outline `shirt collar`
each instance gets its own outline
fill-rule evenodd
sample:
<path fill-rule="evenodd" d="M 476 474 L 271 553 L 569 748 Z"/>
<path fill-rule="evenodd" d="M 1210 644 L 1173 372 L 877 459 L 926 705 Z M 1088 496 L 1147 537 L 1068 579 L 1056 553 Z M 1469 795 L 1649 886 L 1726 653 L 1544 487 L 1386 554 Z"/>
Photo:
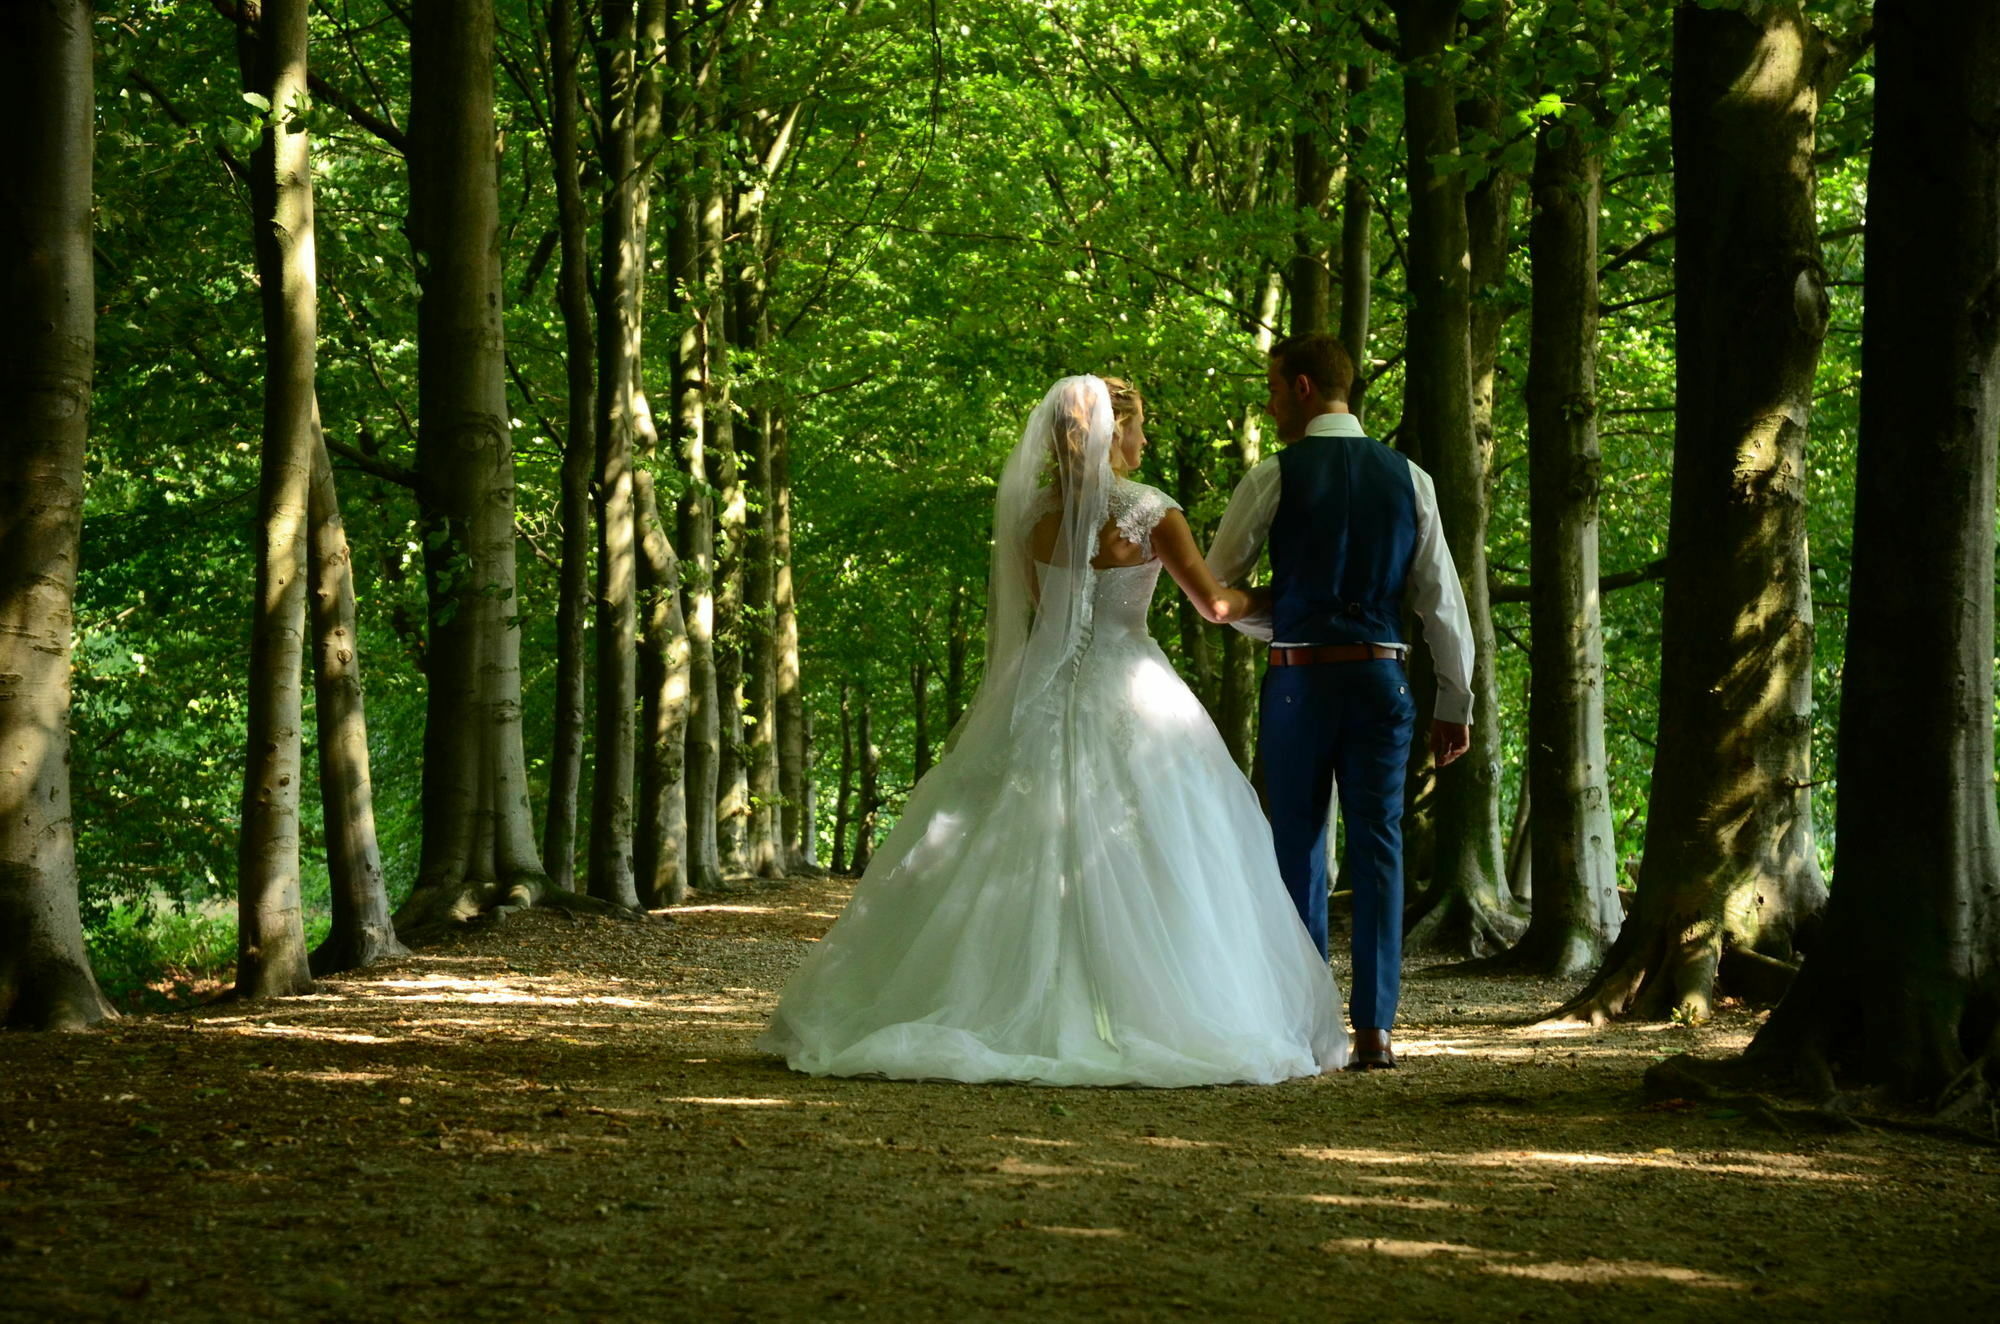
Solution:
<path fill-rule="evenodd" d="M 1317 415 L 1309 421 L 1302 436 L 1332 436 L 1363 437 L 1368 436 L 1359 420 L 1351 412 L 1334 412 Z"/>

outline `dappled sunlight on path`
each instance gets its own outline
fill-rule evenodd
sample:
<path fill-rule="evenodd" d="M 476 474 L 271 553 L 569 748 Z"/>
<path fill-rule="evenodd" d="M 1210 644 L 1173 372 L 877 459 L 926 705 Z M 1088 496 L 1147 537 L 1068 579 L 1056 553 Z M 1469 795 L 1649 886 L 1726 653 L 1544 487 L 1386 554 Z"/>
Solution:
<path fill-rule="evenodd" d="M 785 976 L 842 904 L 845 884 L 823 880 L 705 897 L 659 924 L 620 924 L 531 912 L 458 943 L 283 1001 L 127 1021 L 79 1038 L 1 1036 L 0 1273 L 42 1313 L 252 1314 L 393 1318 L 582 1314 L 609 1318 L 1278 1316 L 1865 1317 L 1897 1313 L 1916 1299 L 1941 1320 L 1981 1315 L 2000 1285 L 1983 1251 L 1995 1233 L 2000 1162 L 1989 1152 L 1893 1135 L 1783 1136 L 1725 1108 L 1642 1096 L 1642 1071 L 1667 1053 L 1740 1047 L 1756 1019 L 1732 1009 L 1711 1025 L 1556 1029 L 1525 1024 L 1569 989 L 1530 980 L 1412 979 L 1395 1072 L 1188 1091 L 1082 1090 L 803 1078 L 750 1047 Z"/>

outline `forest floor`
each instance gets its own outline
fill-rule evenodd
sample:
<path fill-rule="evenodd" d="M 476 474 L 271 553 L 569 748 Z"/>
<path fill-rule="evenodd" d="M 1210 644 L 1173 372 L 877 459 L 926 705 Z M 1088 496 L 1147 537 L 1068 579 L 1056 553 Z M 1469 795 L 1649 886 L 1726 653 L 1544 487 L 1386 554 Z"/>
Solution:
<path fill-rule="evenodd" d="M 1531 980 L 1409 978 L 1396 1072 L 1189 1091 L 1078 1090 L 807 1079 L 751 1047 L 785 976 L 841 906 L 851 883 L 816 879 L 718 894 L 647 926 L 535 912 L 297 999 L 125 1019 L 81 1036 L 0 1035 L 0 1316 L 188 1318 L 957 1318 L 1993 1318 L 2000 1307 L 2000 1152 L 1946 1138 L 1872 1129 L 1834 1135 L 1778 1130 L 1736 1110 L 1643 1095 L 1641 1073 L 1665 1054 L 1740 1048 L 1758 1018 L 1734 1009 L 1699 1029 L 1660 1024 L 1556 1033 L 1519 1024 L 1566 990 Z"/>

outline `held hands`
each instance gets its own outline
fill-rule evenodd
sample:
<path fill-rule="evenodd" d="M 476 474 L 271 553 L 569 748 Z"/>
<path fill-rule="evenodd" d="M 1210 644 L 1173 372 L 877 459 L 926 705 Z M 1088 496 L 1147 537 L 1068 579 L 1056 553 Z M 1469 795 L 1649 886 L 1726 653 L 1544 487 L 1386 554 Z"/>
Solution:
<path fill-rule="evenodd" d="M 1446 766 L 1468 751 L 1470 743 L 1470 729 L 1468 725 L 1434 719 L 1429 738 L 1429 747 L 1438 767 Z"/>

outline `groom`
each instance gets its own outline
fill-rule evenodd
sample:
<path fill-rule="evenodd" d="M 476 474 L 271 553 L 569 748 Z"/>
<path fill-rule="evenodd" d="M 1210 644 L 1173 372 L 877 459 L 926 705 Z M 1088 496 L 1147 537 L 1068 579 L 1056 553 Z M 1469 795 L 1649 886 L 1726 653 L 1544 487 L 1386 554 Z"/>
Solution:
<path fill-rule="evenodd" d="M 1347 405 L 1354 369 L 1347 351 L 1329 335 L 1286 338 L 1269 352 L 1268 403 L 1282 449 L 1253 467 L 1238 486 L 1210 548 L 1208 565 L 1223 585 L 1241 584 L 1269 544 L 1271 583 L 1255 595 L 1261 609 L 1235 624 L 1244 633 L 1272 642 L 1260 703 L 1260 746 L 1277 860 L 1293 900 L 1323 956 L 1328 947 L 1326 850 L 1330 801 L 1337 790 L 1346 837 L 1341 866 L 1353 897 L 1351 1008 L 1356 1050 L 1349 1069 L 1394 1068 L 1390 1036 L 1400 989 L 1403 895 L 1401 823 L 1404 781 L 1415 711 L 1404 666 L 1403 612 L 1416 612 L 1435 663 L 1437 694 L 1429 744 L 1440 767 L 1462 755 L 1470 745 L 1472 636 L 1460 586 L 1442 530 L 1431 478 L 1406 458 L 1367 436 Z"/>

